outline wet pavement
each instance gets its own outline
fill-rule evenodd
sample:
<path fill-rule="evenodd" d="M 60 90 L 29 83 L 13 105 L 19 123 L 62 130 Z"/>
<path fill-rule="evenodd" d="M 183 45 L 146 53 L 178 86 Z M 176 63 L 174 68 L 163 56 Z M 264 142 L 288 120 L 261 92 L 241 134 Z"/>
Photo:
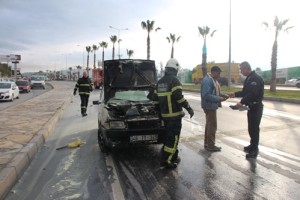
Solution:
<path fill-rule="evenodd" d="M 52 90 L 15 106 L 12 106 L 0 112 L 0 172 L 0 199 L 3 199 L 16 182 L 22 175 L 24 171 L 29 165 L 31 161 L 39 149 L 44 143 L 62 114 L 64 110 L 72 100 L 72 95 L 74 84 L 62 84 L 62 82 L 56 82 L 55 81 L 48 83 L 54 86 Z"/>

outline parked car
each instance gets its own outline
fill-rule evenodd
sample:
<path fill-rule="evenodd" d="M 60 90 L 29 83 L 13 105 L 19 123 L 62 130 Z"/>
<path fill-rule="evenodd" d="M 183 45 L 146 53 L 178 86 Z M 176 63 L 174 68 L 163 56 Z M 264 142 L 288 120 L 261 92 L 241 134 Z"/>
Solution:
<path fill-rule="evenodd" d="M 0 82 L 14 82 L 16 81 L 12 78 L 0 78 Z"/>
<path fill-rule="evenodd" d="M 288 80 L 284 83 L 286 84 L 284 85 L 295 86 L 299 88 L 300 88 L 300 79 L 298 78 L 294 78 L 292 79 Z"/>
<path fill-rule="evenodd" d="M 157 144 L 162 143 L 166 135 L 166 129 L 162 120 L 161 120 L 158 108 L 153 101 L 149 100 L 147 96 L 157 82 L 157 77 L 155 65 L 155 62 L 150 60 L 143 60 L 122 59 L 118 60 L 109 60 L 104 62 L 104 81 L 103 86 L 100 92 L 100 101 L 93 101 L 93 104 L 98 104 L 98 141 L 101 151 L 105 152 L 110 149 L 115 147 L 126 146 L 137 143 L 150 144 Z"/>
<path fill-rule="evenodd" d="M 19 96 L 19 89 L 15 82 L 0 82 L 0 101 L 13 101 L 16 97 L 18 100 Z"/>
<path fill-rule="evenodd" d="M 31 88 L 30 84 L 28 80 L 18 80 L 17 79 L 16 84 L 19 88 L 20 92 L 26 92 L 26 93 L 30 92 Z"/>

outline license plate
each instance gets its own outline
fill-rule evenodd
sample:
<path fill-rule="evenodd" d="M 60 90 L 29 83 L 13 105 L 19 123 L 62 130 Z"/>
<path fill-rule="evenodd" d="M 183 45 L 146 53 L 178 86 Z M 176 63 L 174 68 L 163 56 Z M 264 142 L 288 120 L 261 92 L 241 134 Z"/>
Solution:
<path fill-rule="evenodd" d="M 157 134 L 155 135 L 140 135 L 130 136 L 130 142 L 146 141 L 156 141 L 158 140 L 158 136 Z"/>

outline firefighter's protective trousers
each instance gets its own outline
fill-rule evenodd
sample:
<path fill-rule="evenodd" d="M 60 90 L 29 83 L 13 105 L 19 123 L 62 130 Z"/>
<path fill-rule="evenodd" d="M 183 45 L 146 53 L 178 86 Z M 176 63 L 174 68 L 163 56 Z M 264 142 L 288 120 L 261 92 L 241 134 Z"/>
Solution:
<path fill-rule="evenodd" d="M 163 147 L 162 146 L 161 162 L 167 163 L 169 164 L 176 160 L 178 156 L 178 149 L 177 149 L 180 136 L 180 134 L 182 126 L 182 120 L 181 118 L 177 118 L 177 119 L 168 120 L 164 120 L 167 130 L 167 133 Z"/>
<path fill-rule="evenodd" d="M 89 99 L 89 95 L 87 94 L 80 94 L 81 104 L 81 113 L 82 115 L 86 113 L 88 105 Z"/>

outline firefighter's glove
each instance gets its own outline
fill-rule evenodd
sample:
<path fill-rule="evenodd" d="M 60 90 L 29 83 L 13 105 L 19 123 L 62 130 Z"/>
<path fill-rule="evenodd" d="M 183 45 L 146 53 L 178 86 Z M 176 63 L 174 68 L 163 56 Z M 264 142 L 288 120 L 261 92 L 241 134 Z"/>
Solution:
<path fill-rule="evenodd" d="M 190 106 L 187 110 L 190 115 L 190 119 L 191 118 L 194 116 L 194 112 L 192 108 Z"/>

